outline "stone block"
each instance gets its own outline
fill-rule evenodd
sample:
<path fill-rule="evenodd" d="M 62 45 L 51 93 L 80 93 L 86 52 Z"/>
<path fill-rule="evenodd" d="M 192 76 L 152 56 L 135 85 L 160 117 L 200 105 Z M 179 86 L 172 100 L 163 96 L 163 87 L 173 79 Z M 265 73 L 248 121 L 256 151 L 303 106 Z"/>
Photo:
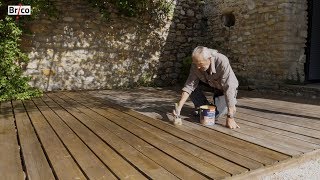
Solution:
<path fill-rule="evenodd" d="M 64 16 L 63 21 L 69 22 L 73 22 L 74 20 L 74 18 L 72 17 L 65 17 Z"/>
<path fill-rule="evenodd" d="M 180 36 L 176 38 L 177 43 L 178 42 L 181 42 L 182 43 L 187 41 L 187 38 L 182 36 Z"/>
<path fill-rule="evenodd" d="M 36 61 L 32 61 L 28 63 L 27 68 L 30 69 L 37 69 L 38 65 L 38 62 Z"/>
<path fill-rule="evenodd" d="M 177 24 L 177 28 L 180 29 L 186 29 L 186 26 L 183 24 Z"/>
<path fill-rule="evenodd" d="M 53 37 L 52 35 L 52 40 L 55 42 L 61 42 L 63 39 L 63 35 L 54 35 Z"/>
<path fill-rule="evenodd" d="M 194 12 L 194 11 L 189 9 L 188 11 L 187 9 L 187 16 L 192 17 L 193 17 L 195 13 Z"/>
<path fill-rule="evenodd" d="M 54 76 L 55 75 L 55 71 L 50 69 L 43 69 L 42 72 L 43 75 L 48 76 Z"/>
<path fill-rule="evenodd" d="M 29 28 L 31 32 L 36 33 L 42 33 L 46 31 L 47 31 L 47 27 L 45 25 L 41 24 L 34 24 L 29 27 Z"/>
<path fill-rule="evenodd" d="M 186 54 L 184 53 L 178 53 L 177 57 L 178 59 L 186 57 Z"/>

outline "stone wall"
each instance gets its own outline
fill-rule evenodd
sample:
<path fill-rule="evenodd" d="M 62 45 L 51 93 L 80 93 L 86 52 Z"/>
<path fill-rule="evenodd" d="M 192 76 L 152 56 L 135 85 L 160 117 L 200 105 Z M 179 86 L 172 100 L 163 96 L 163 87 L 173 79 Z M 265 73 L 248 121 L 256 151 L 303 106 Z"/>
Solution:
<path fill-rule="evenodd" d="M 198 2 L 190 0 L 173 1 L 173 10 L 162 24 L 157 23 L 149 16 L 130 18 L 126 18 L 120 15 L 115 11 L 110 13 L 110 21 L 105 21 L 101 16 L 98 9 L 93 8 L 84 0 L 75 0 L 71 2 L 67 0 L 53 0 L 54 5 L 58 8 L 58 17 L 50 17 L 43 15 L 28 25 L 32 34 L 23 36 L 22 46 L 29 55 L 30 61 L 25 72 L 32 77 L 32 85 L 48 91 L 57 90 L 100 89 L 119 87 L 130 87 L 140 85 L 149 85 L 154 84 L 163 86 L 175 84 L 179 75 L 183 59 L 190 54 L 191 50 L 195 47 L 201 34 L 200 25 L 201 14 Z"/>
<path fill-rule="evenodd" d="M 25 73 L 32 76 L 31 84 L 44 90 L 101 89 L 119 87 L 130 87 L 140 85 L 153 85 L 164 86 L 177 84 L 181 75 L 182 61 L 191 54 L 192 49 L 198 45 L 203 45 L 217 49 L 228 56 L 235 72 L 240 81 L 241 86 L 278 88 L 281 83 L 300 83 L 304 81 L 305 46 L 307 34 L 307 0 L 273 0 L 269 1 L 257 0 L 206 0 L 202 1 L 184 0 L 173 0 L 173 10 L 161 24 L 157 23 L 149 16 L 133 18 L 126 18 L 120 15 L 115 11 L 111 12 L 110 21 L 105 21 L 101 16 L 98 9 L 93 8 L 84 0 L 73 0 L 71 5 L 69 0 L 54 0 L 53 2 L 59 11 L 58 18 L 42 16 L 28 25 L 33 35 L 24 35 L 22 45 L 31 60 L 27 67 Z M 227 14 L 235 17 L 235 25 L 229 28 L 223 25 L 222 16 Z"/>
<path fill-rule="evenodd" d="M 305 80 L 304 65 L 306 59 L 304 49 L 307 36 L 307 0 L 272 0 L 268 1 L 262 0 L 205 0 L 204 15 L 208 20 L 207 41 L 204 42 L 207 46 L 214 47 L 226 54 L 230 59 L 232 65 L 239 79 L 242 86 L 253 85 L 256 87 L 269 88 L 277 88 L 279 84 L 286 83 L 300 83 Z M 235 17 L 235 25 L 229 28 L 224 26 L 221 16 L 225 14 L 233 14 Z"/>

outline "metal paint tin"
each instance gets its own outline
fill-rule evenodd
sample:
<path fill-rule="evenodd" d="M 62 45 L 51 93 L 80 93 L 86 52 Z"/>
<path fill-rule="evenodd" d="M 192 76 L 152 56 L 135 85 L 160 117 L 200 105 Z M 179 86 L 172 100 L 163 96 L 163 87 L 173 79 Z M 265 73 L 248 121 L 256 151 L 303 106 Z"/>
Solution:
<path fill-rule="evenodd" d="M 200 123 L 204 125 L 214 125 L 215 123 L 215 113 L 216 108 L 215 106 L 207 105 L 202 105 L 204 106 L 200 106 Z"/>

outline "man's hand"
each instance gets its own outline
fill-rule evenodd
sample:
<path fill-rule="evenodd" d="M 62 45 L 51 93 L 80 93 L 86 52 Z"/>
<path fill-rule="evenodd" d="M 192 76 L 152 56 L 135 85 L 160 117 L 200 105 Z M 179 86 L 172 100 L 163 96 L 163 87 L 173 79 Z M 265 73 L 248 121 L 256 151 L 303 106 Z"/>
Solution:
<path fill-rule="evenodd" d="M 176 125 L 182 125 L 182 121 L 180 117 L 180 115 L 181 107 L 180 109 L 177 103 L 175 103 L 175 109 L 173 111 L 174 119 L 173 120 L 173 124 Z"/>
<path fill-rule="evenodd" d="M 226 123 L 226 127 L 231 128 L 229 129 L 233 129 L 240 128 L 235 121 L 234 118 L 227 118 Z"/>
<path fill-rule="evenodd" d="M 176 125 L 181 125 L 182 123 L 180 116 L 180 113 L 183 106 L 187 99 L 188 99 L 189 95 L 187 92 L 182 92 L 182 95 L 180 100 L 179 103 L 175 103 L 175 107 L 173 111 L 174 119 L 173 123 Z"/>
<path fill-rule="evenodd" d="M 181 108 L 179 107 L 177 103 L 175 103 L 175 107 L 173 111 L 173 115 L 176 117 L 179 117 L 180 116 Z"/>

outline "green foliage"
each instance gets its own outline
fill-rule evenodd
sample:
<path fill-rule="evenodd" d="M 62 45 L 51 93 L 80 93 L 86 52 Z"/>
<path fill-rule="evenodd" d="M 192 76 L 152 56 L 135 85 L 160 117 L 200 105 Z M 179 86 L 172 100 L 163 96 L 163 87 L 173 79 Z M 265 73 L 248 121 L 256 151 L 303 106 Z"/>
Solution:
<path fill-rule="evenodd" d="M 110 12 L 108 12 L 108 9 L 107 9 L 109 5 L 110 4 L 106 1 L 98 0 L 87 0 L 91 5 L 98 8 L 102 17 L 108 20 L 109 18 Z"/>
<path fill-rule="evenodd" d="M 128 17 L 135 17 L 140 16 L 145 14 L 149 14 L 157 20 L 159 20 L 169 14 L 174 9 L 172 8 L 173 0 L 169 2 L 167 1 L 169 0 L 88 0 L 89 2 L 100 9 L 101 14 L 105 15 L 109 15 L 108 8 L 112 7 L 117 9 L 121 15 L 124 15 Z"/>
<path fill-rule="evenodd" d="M 137 87 L 141 86 L 146 87 L 151 87 L 155 86 L 153 82 L 152 83 L 152 78 L 153 74 L 151 74 L 145 73 L 144 75 L 143 73 L 135 85 Z"/>
<path fill-rule="evenodd" d="M 146 5 L 145 2 L 141 1 L 129 0 L 118 0 L 114 1 L 111 1 L 111 3 L 112 3 L 117 7 L 121 14 L 123 14 L 127 16 L 133 16 L 139 13 L 140 8 L 139 7 L 139 6 L 144 7 Z"/>
<path fill-rule="evenodd" d="M 57 10 L 55 6 L 54 6 L 50 0 L 21 0 L 22 4 L 25 5 L 31 5 L 32 9 L 32 16 L 27 16 L 25 17 L 35 18 L 39 16 L 41 12 L 42 14 L 44 13 L 50 16 L 57 16 L 58 11 Z"/>
<path fill-rule="evenodd" d="M 14 22 L 13 18 L 7 16 L 0 19 L 0 101 L 3 101 L 13 99 L 26 99 L 37 96 L 39 96 L 43 93 L 39 90 L 31 87 L 28 83 L 30 77 L 23 76 L 22 66 L 25 66 L 28 61 L 27 55 L 20 50 L 19 43 L 22 32 L 21 28 Z M 2 7 L 7 5 L 1 1 L 0 2 Z"/>

